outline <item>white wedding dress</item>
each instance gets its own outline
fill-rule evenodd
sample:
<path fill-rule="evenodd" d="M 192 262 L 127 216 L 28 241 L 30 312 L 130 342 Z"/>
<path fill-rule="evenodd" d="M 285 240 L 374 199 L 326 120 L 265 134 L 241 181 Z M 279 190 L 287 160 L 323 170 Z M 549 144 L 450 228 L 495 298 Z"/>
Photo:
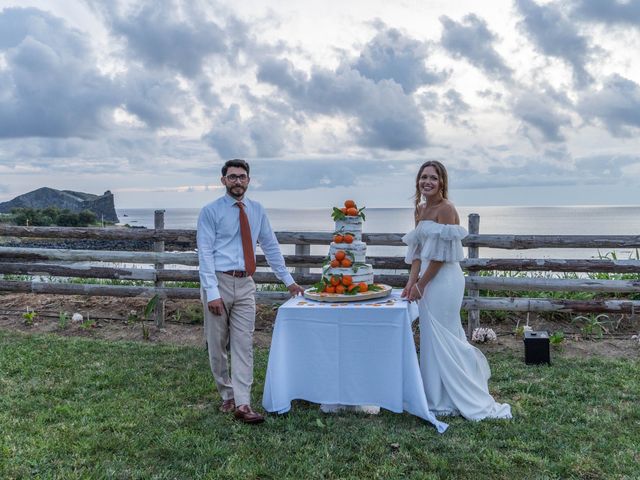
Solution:
<path fill-rule="evenodd" d="M 461 240 L 468 234 L 460 225 L 445 225 L 429 220 L 419 221 L 416 228 L 403 237 L 403 242 L 409 246 L 405 260 L 408 264 L 418 258 L 422 261 L 420 275 L 424 273 L 431 259 L 444 262 L 437 274 L 427 285 L 423 297 L 418 303 L 420 322 L 420 368 L 430 410 L 436 415 L 460 415 L 471 420 L 481 420 L 485 418 L 512 418 L 510 405 L 497 403 L 490 394 L 488 388 L 490 369 L 487 361 L 482 352 L 468 342 L 461 324 L 460 312 L 465 286 L 464 276 L 459 263 L 464 257 Z"/>

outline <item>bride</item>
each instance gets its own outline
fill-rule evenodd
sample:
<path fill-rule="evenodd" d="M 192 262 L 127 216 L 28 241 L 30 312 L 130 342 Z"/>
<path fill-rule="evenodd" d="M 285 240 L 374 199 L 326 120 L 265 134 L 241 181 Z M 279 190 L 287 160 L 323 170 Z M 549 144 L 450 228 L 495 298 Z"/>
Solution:
<path fill-rule="evenodd" d="M 445 167 L 439 161 L 427 161 L 421 166 L 416 179 L 415 210 L 416 228 L 403 237 L 403 242 L 409 246 L 405 261 L 411 264 L 409 279 L 402 293 L 408 300 L 418 302 L 420 323 L 420 367 L 429 407 L 436 415 L 460 415 L 471 420 L 480 420 L 486 418 L 511 418 L 511 407 L 507 404 L 497 403 L 490 394 L 488 388 L 490 369 L 487 361 L 481 351 L 468 343 L 460 319 L 460 312 L 465 286 L 464 276 L 459 263 L 464 257 L 461 240 L 468 234 L 460 224 L 459 216 L 453 204 L 447 199 L 448 179 Z"/>

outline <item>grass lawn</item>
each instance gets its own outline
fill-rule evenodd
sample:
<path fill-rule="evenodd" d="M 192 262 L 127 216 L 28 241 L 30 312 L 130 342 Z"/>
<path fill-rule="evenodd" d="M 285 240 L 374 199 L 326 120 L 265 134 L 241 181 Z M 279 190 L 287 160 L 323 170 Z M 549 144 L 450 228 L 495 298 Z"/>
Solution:
<path fill-rule="evenodd" d="M 421 478 L 640 478 L 640 364 L 637 360 L 569 359 L 554 357 L 553 367 L 524 366 L 519 354 L 494 354 L 488 357 L 494 374 L 490 387 L 499 400 L 513 404 L 514 420 L 471 422 L 456 418 L 450 419 L 450 429 L 441 436 L 427 423 L 410 415 L 384 411 L 378 416 L 368 417 L 352 413 L 326 417 L 315 405 L 297 401 L 288 416 L 269 416 L 263 426 L 246 426 L 216 411 L 220 400 L 214 389 L 204 349 L 114 342 L 0 331 L 0 478 L 143 478 L 227 478 L 231 479 L 268 478 Z M 260 404 L 268 351 L 257 350 L 254 406 Z"/>

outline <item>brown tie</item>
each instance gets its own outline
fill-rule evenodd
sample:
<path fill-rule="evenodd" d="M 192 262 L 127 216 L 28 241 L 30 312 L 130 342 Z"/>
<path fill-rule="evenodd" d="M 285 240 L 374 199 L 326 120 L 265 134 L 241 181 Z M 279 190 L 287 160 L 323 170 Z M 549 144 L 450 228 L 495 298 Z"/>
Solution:
<path fill-rule="evenodd" d="M 244 209 L 244 204 L 240 202 L 235 203 L 239 208 L 239 216 L 240 230 L 243 249 L 245 266 L 245 270 L 250 277 L 255 273 L 256 268 L 252 237 L 251 236 L 251 231 L 247 215 Z"/>

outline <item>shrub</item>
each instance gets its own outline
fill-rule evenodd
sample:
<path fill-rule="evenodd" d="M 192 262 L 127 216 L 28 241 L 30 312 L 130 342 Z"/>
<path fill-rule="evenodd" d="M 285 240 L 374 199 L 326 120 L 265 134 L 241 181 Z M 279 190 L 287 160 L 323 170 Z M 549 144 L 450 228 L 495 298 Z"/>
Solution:
<path fill-rule="evenodd" d="M 89 210 L 84 210 L 78 214 L 78 222 L 79 226 L 87 226 L 93 224 L 97 221 L 96 214 L 93 212 Z"/>
<path fill-rule="evenodd" d="M 72 227 L 83 226 L 88 226 L 96 223 L 97 219 L 95 213 L 89 210 L 85 210 L 79 213 L 74 213 L 67 209 L 61 210 L 56 207 L 48 207 L 43 209 L 25 208 L 15 208 L 11 211 L 15 225 L 44 226 L 56 225 Z"/>

